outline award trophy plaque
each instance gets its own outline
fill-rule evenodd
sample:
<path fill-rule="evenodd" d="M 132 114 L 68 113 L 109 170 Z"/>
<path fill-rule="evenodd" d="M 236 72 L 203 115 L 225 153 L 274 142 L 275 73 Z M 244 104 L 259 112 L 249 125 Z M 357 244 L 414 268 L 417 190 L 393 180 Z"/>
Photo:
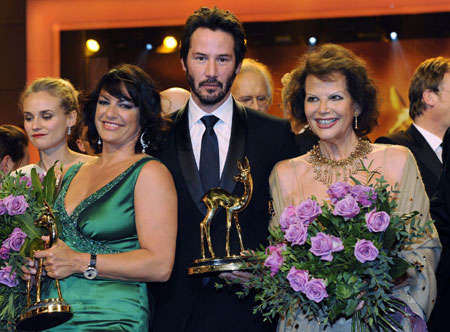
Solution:
<path fill-rule="evenodd" d="M 232 255 L 230 252 L 230 230 L 233 220 L 235 225 L 238 236 L 241 252 L 244 248 L 238 216 L 238 214 L 247 207 L 251 199 L 253 190 L 253 182 L 250 170 L 250 165 L 246 156 L 244 166 L 239 160 L 237 163 L 239 174 L 234 177 L 234 181 L 243 184 L 245 189 L 241 197 L 235 196 L 220 188 L 213 188 L 207 191 L 202 199 L 207 208 L 207 212 L 200 224 L 201 252 L 202 258 L 195 260 L 188 268 L 188 275 L 194 275 L 239 270 L 247 268 L 246 257 L 239 255 Z M 226 211 L 226 243 L 225 245 L 226 257 L 216 257 L 213 248 L 210 233 L 210 225 L 215 214 L 219 207 L 223 207 Z M 206 257 L 204 239 L 206 238 L 208 249 L 211 257 Z"/>
<path fill-rule="evenodd" d="M 51 328 L 61 324 L 65 322 L 71 318 L 73 314 L 70 305 L 63 300 L 58 279 L 54 279 L 58 294 L 58 298 L 48 299 L 41 300 L 41 283 L 43 272 L 43 259 L 39 258 L 37 272 L 35 277 L 36 281 L 36 301 L 32 305 L 30 293 L 32 285 L 30 280 L 27 281 L 27 307 L 24 313 L 19 316 L 16 321 L 16 329 L 23 331 L 38 331 Z M 45 244 L 45 249 L 49 248 L 54 244 L 58 237 L 58 233 L 55 218 L 49 205 L 45 201 L 46 211 L 39 219 L 34 221 L 35 227 L 45 227 L 49 234 L 49 242 Z"/>

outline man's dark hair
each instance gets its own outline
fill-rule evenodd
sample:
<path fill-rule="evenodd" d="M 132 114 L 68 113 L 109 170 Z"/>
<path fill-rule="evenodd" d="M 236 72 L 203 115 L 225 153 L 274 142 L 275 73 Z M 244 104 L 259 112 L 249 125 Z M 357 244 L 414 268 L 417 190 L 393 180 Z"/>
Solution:
<path fill-rule="evenodd" d="M 450 71 L 450 59 L 442 57 L 438 57 L 436 58 L 431 58 L 426 60 L 419 65 L 412 77 L 409 90 L 409 97 L 410 105 L 409 112 L 410 116 L 413 120 L 422 114 L 426 106 L 423 101 L 423 92 L 428 89 L 433 92 L 439 92 L 439 86 L 445 74 Z"/>
<path fill-rule="evenodd" d="M 202 7 L 201 8 L 188 17 L 182 32 L 180 52 L 180 57 L 186 65 L 187 56 L 190 46 L 191 35 L 199 28 L 206 28 L 214 31 L 219 30 L 231 34 L 234 40 L 234 48 L 236 64 L 236 68 L 240 65 L 244 58 L 246 50 L 245 39 L 245 32 L 243 26 L 240 21 L 236 18 L 234 14 L 227 10 L 225 11 L 216 7 L 212 8 Z"/>

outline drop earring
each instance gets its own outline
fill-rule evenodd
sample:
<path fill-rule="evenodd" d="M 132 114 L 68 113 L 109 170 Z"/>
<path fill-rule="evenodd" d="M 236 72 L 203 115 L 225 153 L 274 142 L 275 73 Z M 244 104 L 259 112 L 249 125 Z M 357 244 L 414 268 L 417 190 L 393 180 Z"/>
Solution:
<path fill-rule="evenodd" d="M 358 129 L 358 119 L 357 121 L 358 116 L 356 113 L 354 116 L 354 129 Z"/>
<path fill-rule="evenodd" d="M 100 137 L 99 136 L 97 143 L 99 147 L 101 146 L 102 142 Z"/>
<path fill-rule="evenodd" d="M 143 132 L 142 133 L 140 137 L 140 143 L 142 147 L 142 153 L 146 153 L 146 149 L 148 148 L 148 142 L 147 144 L 144 140 L 145 131 Z"/>
<path fill-rule="evenodd" d="M 71 133 L 71 127 L 68 127 L 67 132 L 68 137 Z"/>

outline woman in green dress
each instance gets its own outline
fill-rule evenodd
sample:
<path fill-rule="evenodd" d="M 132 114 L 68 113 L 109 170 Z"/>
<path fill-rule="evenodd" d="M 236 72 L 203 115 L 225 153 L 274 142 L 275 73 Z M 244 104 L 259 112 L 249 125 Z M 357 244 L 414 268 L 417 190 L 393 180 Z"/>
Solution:
<path fill-rule="evenodd" d="M 64 299 L 72 306 L 73 318 L 50 331 L 147 331 L 151 315 L 147 292 L 146 282 L 165 281 L 169 278 L 174 261 L 177 221 L 177 196 L 171 175 L 164 165 L 154 158 L 146 154 L 156 149 L 162 137 L 162 132 L 166 124 L 161 115 L 159 94 L 149 76 L 137 67 L 125 64 L 114 68 L 101 78 L 95 90 L 91 93 L 84 106 L 83 120 L 88 127 L 88 138 L 92 146 L 100 153 L 99 158 L 70 168 L 63 177 L 60 193 L 55 204 L 62 224 L 62 235 L 52 248 L 34 253 L 36 258 L 45 258 L 45 270 L 50 277 L 60 279 L 61 288 Z M 43 298 L 57 297 L 56 289 L 50 289 Z"/>

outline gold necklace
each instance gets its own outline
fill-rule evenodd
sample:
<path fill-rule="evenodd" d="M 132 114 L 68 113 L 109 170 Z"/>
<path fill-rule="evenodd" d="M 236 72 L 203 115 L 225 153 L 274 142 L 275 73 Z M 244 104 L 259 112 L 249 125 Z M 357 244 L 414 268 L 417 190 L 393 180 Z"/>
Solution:
<path fill-rule="evenodd" d="M 314 146 L 310 153 L 309 161 L 312 164 L 315 175 L 315 179 L 323 183 L 329 187 L 332 184 L 341 180 L 348 181 L 351 175 L 357 172 L 361 165 L 360 160 L 365 159 L 372 150 L 372 146 L 369 141 L 363 140 L 359 137 L 358 143 L 354 151 L 346 159 L 338 160 L 332 160 L 324 156 L 320 148 L 319 144 Z"/>

